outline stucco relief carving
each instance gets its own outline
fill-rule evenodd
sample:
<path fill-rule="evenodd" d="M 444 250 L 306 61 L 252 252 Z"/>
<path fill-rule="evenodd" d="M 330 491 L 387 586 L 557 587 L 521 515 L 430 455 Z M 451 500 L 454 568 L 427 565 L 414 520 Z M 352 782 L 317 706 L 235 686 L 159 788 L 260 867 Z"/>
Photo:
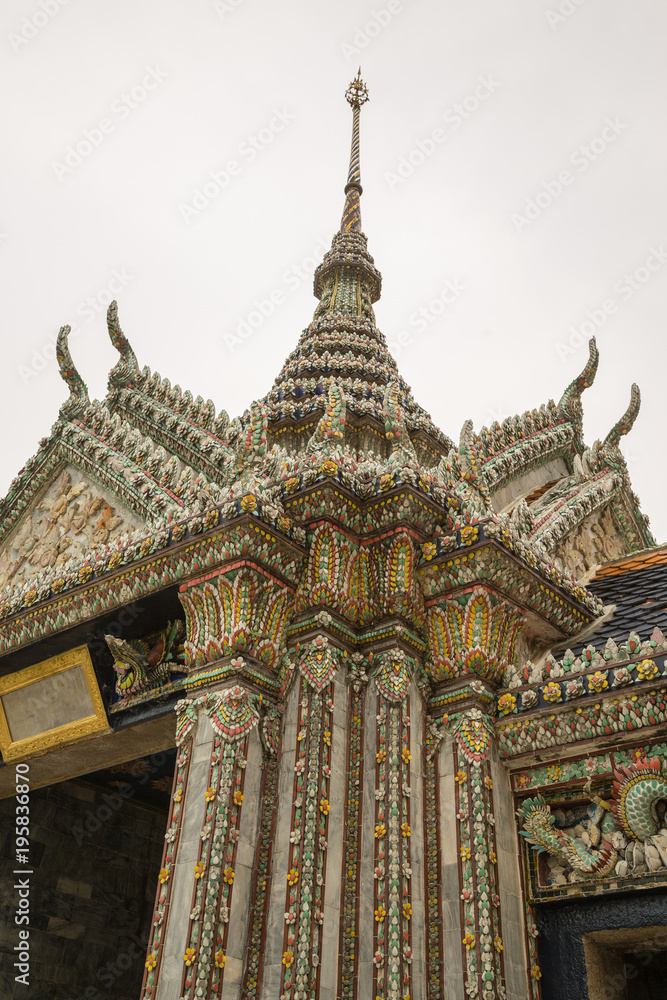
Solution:
<path fill-rule="evenodd" d="M 586 520 L 574 534 L 566 537 L 556 552 L 556 564 L 563 571 L 573 573 L 576 579 L 581 579 L 599 566 L 622 557 L 627 551 L 612 518 L 611 511 L 607 508 L 601 513 L 597 513 Z"/>
<path fill-rule="evenodd" d="M 28 580 L 34 574 L 64 564 L 72 558 L 80 558 L 93 548 L 107 543 L 124 531 L 139 527 L 143 522 L 119 503 L 111 494 L 70 466 L 63 471 L 24 517 L 11 537 L 5 542 L 0 551 L 0 589 Z"/>

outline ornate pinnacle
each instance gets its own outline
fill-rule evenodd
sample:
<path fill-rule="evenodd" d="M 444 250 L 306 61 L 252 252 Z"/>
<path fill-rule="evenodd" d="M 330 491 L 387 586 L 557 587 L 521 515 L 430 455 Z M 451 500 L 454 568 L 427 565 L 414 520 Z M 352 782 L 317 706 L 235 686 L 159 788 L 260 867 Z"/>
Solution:
<path fill-rule="evenodd" d="M 351 106 L 359 108 L 369 100 L 368 88 L 361 78 L 361 71 L 359 67 L 357 77 L 351 83 L 345 95 L 348 102 Z"/>
<path fill-rule="evenodd" d="M 346 98 L 353 110 L 353 127 L 348 180 L 345 188 L 346 200 L 341 223 L 341 232 L 361 232 L 360 196 L 362 192 L 360 176 L 359 134 L 360 109 L 369 99 L 368 90 L 361 78 L 360 68 L 357 76 L 351 83 L 346 93 Z"/>

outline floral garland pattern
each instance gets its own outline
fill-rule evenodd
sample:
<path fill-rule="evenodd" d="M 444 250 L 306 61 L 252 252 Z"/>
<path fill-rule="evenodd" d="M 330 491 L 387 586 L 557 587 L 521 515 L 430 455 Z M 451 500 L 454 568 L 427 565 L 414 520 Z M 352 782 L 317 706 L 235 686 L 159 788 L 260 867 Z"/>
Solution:
<path fill-rule="evenodd" d="M 154 996 L 162 960 L 167 923 L 165 919 L 172 891 L 172 881 L 170 877 L 179 843 L 183 812 L 183 799 L 186 789 L 192 751 L 193 733 L 198 718 L 198 704 L 185 698 L 176 705 L 178 715 L 176 731 L 176 744 L 178 748 L 171 801 L 170 815 L 165 836 L 165 846 L 158 881 L 158 886 L 151 933 L 148 948 L 141 996 L 142 1000 L 149 1000 Z"/>
<path fill-rule="evenodd" d="M 281 1000 L 305 1000 L 318 995 L 321 954 L 329 801 L 333 704 L 333 685 L 329 674 L 322 678 L 326 686 L 314 687 L 305 671 L 300 680 L 292 826 L 290 837 L 290 865 L 287 876 Z"/>
<path fill-rule="evenodd" d="M 576 742 L 659 726 L 667 721 L 667 688 L 662 687 L 657 690 L 608 699 L 593 704 L 561 710 L 558 714 L 544 715 L 526 719 L 515 717 L 510 721 L 505 718 L 495 724 L 501 756 L 508 758 L 539 749 L 563 746 Z"/>
<path fill-rule="evenodd" d="M 409 1000 L 411 992 L 411 920 L 412 914 L 410 846 L 410 707 L 409 698 L 397 705 L 380 695 L 378 703 L 376 747 L 375 820 L 374 914 L 375 918 L 374 945 L 374 993 L 378 1000 Z"/>
<path fill-rule="evenodd" d="M 362 820 L 363 762 L 364 743 L 363 738 L 363 719 L 364 686 L 368 678 L 358 670 L 354 676 L 350 697 L 348 743 L 347 781 L 345 804 L 345 831 L 342 867 L 342 899 L 340 932 L 341 946 L 338 991 L 341 1000 L 353 1000 L 357 995 L 356 973 L 358 968 L 357 951 L 359 932 L 359 917 L 358 906 L 361 892 L 360 879 L 360 829 Z"/>
<path fill-rule="evenodd" d="M 257 996 L 261 979 L 264 928 L 266 923 L 271 875 L 271 859 L 275 828 L 276 803 L 279 769 L 279 749 L 278 714 L 275 710 L 266 717 L 263 724 L 263 741 L 266 751 L 261 798 L 261 813 L 259 823 L 259 839 L 253 877 L 252 904 L 250 911 L 248 934 L 248 955 L 244 976 L 242 997 L 252 998 Z M 267 722 L 270 723 L 271 732 L 266 737 Z"/>
<path fill-rule="evenodd" d="M 541 974 L 537 944 L 538 929 L 536 923 L 533 911 L 530 903 L 526 900 L 525 906 L 526 918 L 526 935 L 528 954 L 528 966 L 529 988 L 530 991 L 529 1000 L 541 1000 L 542 996 L 541 983 L 540 985 Z"/>
<path fill-rule="evenodd" d="M 439 796 L 438 790 L 439 774 L 437 752 L 445 731 L 438 725 L 427 719 L 427 728 L 424 749 L 424 829 L 425 861 L 426 948 L 427 982 L 428 997 L 439 998 L 443 996 L 442 969 L 444 958 L 439 892 L 441 851 L 440 845 Z M 446 714 L 441 721 L 446 724 Z"/>
<path fill-rule="evenodd" d="M 492 784 L 488 755 L 490 744 L 488 722 L 478 709 L 471 709 L 456 722 L 454 752 L 456 791 L 455 805 L 458 822 L 459 880 L 461 890 L 463 935 L 462 944 L 463 960 L 467 975 L 466 990 L 468 997 L 495 1000 L 506 996 L 498 887 Z"/>
<path fill-rule="evenodd" d="M 227 959 L 225 950 L 235 874 L 234 866 L 237 849 L 249 736 L 259 719 L 253 700 L 243 689 L 236 687 L 220 693 L 206 694 L 202 700 L 213 726 L 214 738 L 210 761 L 204 820 L 200 836 L 201 842 L 197 863 L 194 867 L 195 885 L 186 946 L 183 957 L 184 967 L 181 990 L 182 1000 L 198 999 L 220 991 Z"/>

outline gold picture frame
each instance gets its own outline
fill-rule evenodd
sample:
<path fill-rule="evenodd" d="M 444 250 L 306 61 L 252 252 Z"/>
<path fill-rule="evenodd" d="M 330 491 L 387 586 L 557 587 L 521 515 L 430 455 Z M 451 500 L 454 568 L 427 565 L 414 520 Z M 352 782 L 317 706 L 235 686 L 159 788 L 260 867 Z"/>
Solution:
<path fill-rule="evenodd" d="M 0 750 L 5 761 L 18 761 L 79 740 L 93 734 L 110 731 L 101 695 L 87 646 L 83 645 L 19 671 L 0 677 Z M 40 729 L 39 716 L 47 725 Z"/>

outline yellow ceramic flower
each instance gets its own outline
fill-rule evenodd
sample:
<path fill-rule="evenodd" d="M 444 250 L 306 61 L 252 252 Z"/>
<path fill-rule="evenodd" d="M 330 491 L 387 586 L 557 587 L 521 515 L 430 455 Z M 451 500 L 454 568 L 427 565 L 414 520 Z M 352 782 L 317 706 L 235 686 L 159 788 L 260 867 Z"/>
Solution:
<path fill-rule="evenodd" d="M 235 874 L 234 870 L 230 866 L 224 870 L 223 877 L 224 881 L 228 884 L 232 884 L 234 880 Z"/>
<path fill-rule="evenodd" d="M 145 963 L 145 968 L 150 971 L 155 968 L 157 962 L 157 958 L 155 954 L 150 954 Z"/>
<path fill-rule="evenodd" d="M 604 689 L 608 687 L 607 676 L 607 672 L 598 670 L 588 677 L 589 689 L 599 694 Z"/>
<path fill-rule="evenodd" d="M 191 947 L 185 949 L 185 953 L 183 957 L 184 963 L 189 967 L 193 964 L 195 957 L 195 949 Z"/>
<path fill-rule="evenodd" d="M 283 954 L 282 963 L 288 968 L 293 964 L 294 958 L 292 951 L 285 951 Z"/>
<path fill-rule="evenodd" d="M 223 951 L 218 951 L 215 956 L 215 963 L 217 968 L 223 968 L 226 962 L 226 957 Z"/>
<path fill-rule="evenodd" d="M 243 801 L 244 801 L 244 797 L 243 793 L 239 790 L 235 791 L 233 798 L 235 803 L 235 804 L 240 806 Z"/>
<path fill-rule="evenodd" d="M 381 906 L 375 910 L 375 920 L 378 922 L 382 922 L 386 915 L 386 910 Z"/>
<path fill-rule="evenodd" d="M 203 875 L 205 871 L 205 864 L 202 862 L 198 862 L 194 867 L 194 873 L 196 879 L 200 879 Z"/>
<path fill-rule="evenodd" d="M 162 884 L 166 883 L 169 878 L 169 872 L 168 868 L 161 868 L 159 874 L 159 882 Z"/>
<path fill-rule="evenodd" d="M 545 700 L 551 702 L 559 701 L 561 697 L 561 690 L 560 685 L 554 682 L 551 682 L 542 688 L 542 692 Z"/>
<path fill-rule="evenodd" d="M 467 526 L 461 530 L 461 541 L 467 546 L 471 545 L 478 539 L 478 527 Z"/>
<path fill-rule="evenodd" d="M 297 870 L 292 867 L 287 874 L 287 880 L 290 885 L 294 885 L 297 881 L 299 877 L 299 874 Z"/>
<path fill-rule="evenodd" d="M 639 680 L 644 681 L 653 679 L 658 673 L 658 667 L 654 660 L 645 659 L 637 665 L 637 676 Z"/>
<path fill-rule="evenodd" d="M 379 824 L 375 826 L 375 838 L 380 839 L 384 837 L 386 833 L 386 828 L 384 824 Z"/>
<path fill-rule="evenodd" d="M 501 714 L 507 714 L 513 712 L 516 707 L 516 697 L 510 693 L 506 693 L 498 699 L 498 708 Z"/>
<path fill-rule="evenodd" d="M 467 933 L 463 939 L 463 943 L 467 950 L 471 950 L 474 945 L 475 940 L 473 935 L 471 933 Z"/>

